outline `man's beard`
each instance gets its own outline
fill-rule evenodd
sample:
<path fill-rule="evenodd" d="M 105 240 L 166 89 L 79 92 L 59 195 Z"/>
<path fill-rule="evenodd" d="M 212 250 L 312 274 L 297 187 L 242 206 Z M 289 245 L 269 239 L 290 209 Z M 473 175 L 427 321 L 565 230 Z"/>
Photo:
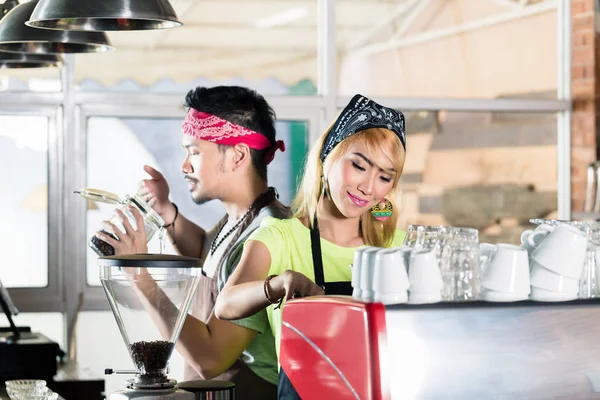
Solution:
<path fill-rule="evenodd" d="M 213 200 L 214 200 L 214 198 L 210 196 L 202 195 L 194 195 L 192 192 L 192 200 L 193 200 L 195 204 L 200 205 L 204 204 Z"/>
<path fill-rule="evenodd" d="M 198 179 L 188 175 L 185 175 L 184 178 L 186 181 L 194 183 L 194 188 L 190 192 L 192 200 L 196 204 L 201 205 L 213 200 L 213 197 L 201 193 L 203 189 Z"/>

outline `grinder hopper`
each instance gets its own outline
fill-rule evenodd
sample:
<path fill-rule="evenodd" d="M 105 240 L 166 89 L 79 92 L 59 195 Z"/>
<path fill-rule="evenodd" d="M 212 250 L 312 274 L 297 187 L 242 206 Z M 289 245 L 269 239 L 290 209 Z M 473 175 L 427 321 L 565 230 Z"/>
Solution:
<path fill-rule="evenodd" d="M 137 254 L 131 255 L 99 257 L 98 262 L 100 269 L 100 279 L 119 328 L 136 370 L 136 377 L 128 382 L 128 389 L 141 390 L 155 390 L 176 388 L 176 382 L 167 378 L 168 363 L 186 317 L 202 271 L 202 263 L 200 259 L 171 255 Z"/>

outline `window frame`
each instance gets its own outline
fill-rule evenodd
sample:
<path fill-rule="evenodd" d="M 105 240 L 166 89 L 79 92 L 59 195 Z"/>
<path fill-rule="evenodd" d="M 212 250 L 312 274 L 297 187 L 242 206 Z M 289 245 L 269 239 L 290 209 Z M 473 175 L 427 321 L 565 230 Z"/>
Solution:
<path fill-rule="evenodd" d="M 49 118 L 49 199 L 48 222 L 49 244 L 48 263 L 49 285 L 45 288 L 17 288 L 8 290 L 22 312 L 63 312 L 68 326 L 64 333 L 70 338 L 77 310 L 108 310 L 108 304 L 100 288 L 88 288 L 85 279 L 85 251 L 87 244 L 85 228 L 85 203 L 71 193 L 85 185 L 86 169 L 85 141 L 87 121 L 90 117 L 131 117 L 184 118 L 185 112 L 181 106 L 185 93 L 135 93 L 77 92 L 75 86 L 75 57 L 67 54 L 61 71 L 62 91 L 49 93 L 19 92 L 0 95 L 0 112 L 9 115 L 42 115 Z M 558 162 L 558 207 L 560 219 L 569 219 L 571 215 L 570 141 L 572 100 L 571 95 L 571 0 L 557 0 L 557 43 L 558 51 L 557 98 L 552 100 L 542 99 L 476 99 L 396 98 L 376 99 L 391 107 L 408 110 L 488 111 L 523 112 L 558 112 L 557 158 Z M 335 117 L 339 109 L 345 106 L 350 98 L 337 95 L 338 64 L 335 36 L 335 0 L 318 0 L 318 94 L 314 96 L 266 96 L 282 120 L 309 121 L 309 143 L 313 143 Z M 84 296 L 84 304 L 79 304 L 79 294 Z"/>
<path fill-rule="evenodd" d="M 26 116 L 45 117 L 48 122 L 48 151 L 47 155 L 48 203 L 47 219 L 48 235 L 48 286 L 39 288 L 34 287 L 14 288 L 8 288 L 9 293 L 20 312 L 64 312 L 63 279 L 64 270 L 59 266 L 63 264 L 62 252 L 61 250 L 65 245 L 62 222 L 67 210 L 62 207 L 64 194 L 62 189 L 64 181 L 64 166 L 63 162 L 64 152 L 62 130 L 62 107 L 54 107 L 39 105 L 33 105 L 29 106 L 0 104 L 0 116 Z"/>

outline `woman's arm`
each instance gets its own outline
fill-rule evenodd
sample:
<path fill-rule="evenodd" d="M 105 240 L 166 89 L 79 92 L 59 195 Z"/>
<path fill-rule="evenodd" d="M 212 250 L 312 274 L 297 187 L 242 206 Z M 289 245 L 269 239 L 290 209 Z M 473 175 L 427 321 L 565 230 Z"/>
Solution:
<path fill-rule="evenodd" d="M 264 293 L 264 281 L 267 277 L 271 262 L 271 256 L 268 249 L 262 242 L 251 240 L 244 247 L 240 261 L 217 298 L 215 309 L 215 315 L 220 319 L 238 319 L 248 317 L 265 308 L 270 304 Z M 285 293 L 279 293 L 271 289 L 270 294 L 273 301 L 281 299 Z M 270 284 L 273 289 L 273 281 L 278 277 L 271 279 Z"/>
<path fill-rule="evenodd" d="M 216 318 L 229 320 L 249 317 L 264 308 L 271 304 L 265 294 L 265 282 L 271 266 L 271 255 L 266 245 L 259 241 L 250 240 L 244 247 L 241 259 L 225 286 L 217 298 L 215 309 Z M 271 302 L 276 302 L 283 298 L 289 299 L 296 294 L 301 297 L 324 294 L 323 290 L 303 274 L 290 270 L 285 270 L 283 273 L 272 278 L 269 283 L 269 294 Z"/>

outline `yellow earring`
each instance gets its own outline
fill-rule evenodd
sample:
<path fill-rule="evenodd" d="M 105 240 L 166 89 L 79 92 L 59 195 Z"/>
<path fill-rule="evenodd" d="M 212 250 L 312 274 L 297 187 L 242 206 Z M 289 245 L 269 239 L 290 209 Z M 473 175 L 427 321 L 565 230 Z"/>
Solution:
<path fill-rule="evenodd" d="M 371 208 L 371 212 L 374 218 L 379 221 L 384 221 L 388 219 L 392 215 L 393 211 L 393 207 L 391 202 L 387 199 L 383 198 L 380 202 L 376 204 Z"/>

